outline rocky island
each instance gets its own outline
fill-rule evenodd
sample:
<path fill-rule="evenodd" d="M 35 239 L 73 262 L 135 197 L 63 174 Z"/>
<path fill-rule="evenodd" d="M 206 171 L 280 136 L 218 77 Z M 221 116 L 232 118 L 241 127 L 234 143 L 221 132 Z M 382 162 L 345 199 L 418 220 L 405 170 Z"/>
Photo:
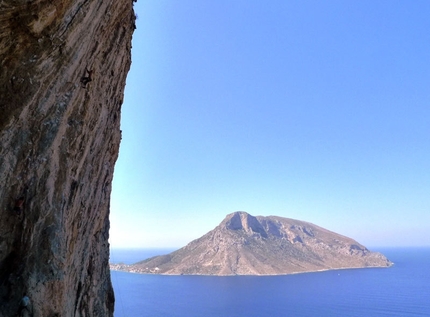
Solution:
<path fill-rule="evenodd" d="M 139 273 L 148 273 L 174 275 L 276 275 L 349 268 L 388 267 L 394 264 L 382 254 L 370 251 L 364 246 L 352 239 L 307 222 L 274 216 L 263 217 L 259 216 L 255 217 L 245 212 L 236 212 L 228 215 L 216 228 L 182 248 L 169 254 L 150 258 L 132 265 L 118 264 L 111 264 L 111 269 Z"/>

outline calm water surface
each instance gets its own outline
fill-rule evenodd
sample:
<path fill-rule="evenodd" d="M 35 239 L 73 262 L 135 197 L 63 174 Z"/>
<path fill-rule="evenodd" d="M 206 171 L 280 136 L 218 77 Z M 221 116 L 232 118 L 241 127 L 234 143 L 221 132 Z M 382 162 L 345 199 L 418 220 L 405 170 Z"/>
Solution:
<path fill-rule="evenodd" d="M 223 277 L 201 276 L 174 276 L 144 275 L 120 272 L 111 272 L 116 299 L 114 317 L 149 316 L 190 317 L 195 316 L 222 317 L 251 316 L 361 316 L 430 316 L 430 248 L 412 248 L 408 249 L 380 249 L 396 265 L 386 269 L 368 269 L 342 270 L 281 276 L 237 276 Z M 122 262 L 132 263 L 161 252 L 156 250 L 136 251 L 146 252 L 144 257 L 137 258 L 130 252 L 124 254 Z M 118 253 L 112 252 L 111 261 L 120 262 Z"/>

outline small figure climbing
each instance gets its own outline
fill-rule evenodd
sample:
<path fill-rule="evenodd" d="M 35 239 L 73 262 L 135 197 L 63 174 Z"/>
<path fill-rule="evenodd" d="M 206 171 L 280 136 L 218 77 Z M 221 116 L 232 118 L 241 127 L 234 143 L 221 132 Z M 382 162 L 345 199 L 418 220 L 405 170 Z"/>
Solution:
<path fill-rule="evenodd" d="M 14 209 L 13 207 L 14 212 L 15 212 L 19 215 L 20 215 L 23 209 L 25 200 L 24 196 L 22 196 L 15 200 Z"/>
<path fill-rule="evenodd" d="M 84 73 L 84 76 L 82 76 L 80 81 L 81 83 L 81 87 L 85 89 L 87 84 L 92 81 L 92 76 L 93 70 L 88 70 L 87 66 L 86 68 L 86 72 Z M 85 76 L 86 73 L 89 73 L 88 74 L 88 76 Z"/>
<path fill-rule="evenodd" d="M 24 209 L 24 207 L 26 199 L 26 195 L 28 190 L 28 186 L 25 186 L 19 198 L 15 199 L 13 207 L 13 210 L 18 216 L 21 215 L 21 214 Z"/>
<path fill-rule="evenodd" d="M 23 298 L 21 300 L 19 310 L 19 316 L 23 317 L 32 316 L 32 308 L 30 298 L 26 295 L 24 294 Z"/>

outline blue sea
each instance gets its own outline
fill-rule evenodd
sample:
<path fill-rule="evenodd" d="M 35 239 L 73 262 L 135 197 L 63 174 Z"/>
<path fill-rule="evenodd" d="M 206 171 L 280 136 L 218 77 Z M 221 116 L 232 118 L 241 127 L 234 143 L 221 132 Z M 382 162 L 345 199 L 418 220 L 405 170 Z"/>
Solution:
<path fill-rule="evenodd" d="M 114 317 L 151 316 L 186 317 L 243 317 L 280 316 L 309 317 L 323 316 L 353 316 L 362 317 L 385 316 L 430 316 L 430 248 L 391 248 L 378 250 L 396 264 L 389 268 L 350 269 L 280 276 L 232 276 L 226 277 L 204 276 L 178 276 L 144 275 L 121 272 L 111 272 L 116 300 Z M 153 255 L 165 254 L 173 250 L 111 250 L 111 262 L 133 263 Z"/>

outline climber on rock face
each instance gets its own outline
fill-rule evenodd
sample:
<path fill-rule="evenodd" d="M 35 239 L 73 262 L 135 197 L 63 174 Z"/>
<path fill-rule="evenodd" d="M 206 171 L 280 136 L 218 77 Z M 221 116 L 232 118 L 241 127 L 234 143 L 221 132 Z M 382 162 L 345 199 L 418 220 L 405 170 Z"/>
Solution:
<path fill-rule="evenodd" d="M 21 197 L 15 200 L 15 204 L 13 209 L 18 215 L 21 214 L 21 213 L 23 209 L 25 200 L 24 196 L 21 196 Z"/>
<path fill-rule="evenodd" d="M 21 215 L 21 214 L 24 209 L 24 205 L 25 205 L 28 188 L 28 186 L 25 186 L 22 191 L 21 195 L 16 199 L 15 200 L 14 199 L 13 210 L 17 215 Z"/>
<path fill-rule="evenodd" d="M 21 317 L 28 316 L 32 316 L 33 314 L 31 313 L 33 313 L 31 304 L 30 299 L 27 295 L 24 294 L 23 298 L 21 299 L 19 311 L 19 316 L 23 316 Z"/>
<path fill-rule="evenodd" d="M 93 70 L 88 70 L 87 66 L 86 69 L 86 73 L 88 73 L 88 76 L 85 76 L 85 73 L 81 78 L 81 86 L 82 88 L 86 88 L 86 85 L 90 82 L 92 81 L 92 76 Z"/>

